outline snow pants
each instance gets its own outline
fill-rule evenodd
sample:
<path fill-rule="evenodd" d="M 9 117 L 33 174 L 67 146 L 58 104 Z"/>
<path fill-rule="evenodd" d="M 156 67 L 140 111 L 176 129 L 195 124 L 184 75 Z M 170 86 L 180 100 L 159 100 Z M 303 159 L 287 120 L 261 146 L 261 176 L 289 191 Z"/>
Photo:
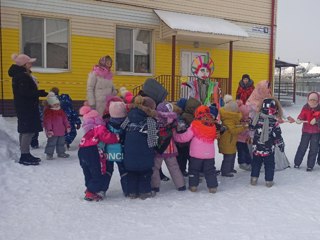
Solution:
<path fill-rule="evenodd" d="M 218 187 L 218 183 L 216 173 L 215 163 L 215 159 L 214 158 L 210 159 L 200 159 L 192 157 L 190 158 L 189 171 L 189 187 L 197 187 L 199 184 L 199 176 L 202 171 L 206 180 L 207 186 L 209 188 L 214 188 Z"/>
<path fill-rule="evenodd" d="M 164 157 L 156 157 L 154 161 L 153 173 L 151 179 L 151 187 L 154 188 L 159 188 L 161 179 L 160 178 L 160 170 L 163 160 L 164 160 L 169 171 L 171 177 L 177 189 L 178 188 L 185 186 L 184 178 L 181 172 L 176 158 L 174 157 L 162 158 Z"/>
<path fill-rule="evenodd" d="M 305 154 L 309 145 L 309 150 L 307 162 L 307 167 L 309 168 L 313 168 L 315 164 L 319 146 L 319 133 L 302 133 L 301 140 L 294 159 L 294 164 L 298 166 L 300 166 L 303 160 Z"/>
<path fill-rule="evenodd" d="M 91 146 L 87 147 L 83 147 L 78 150 L 78 156 L 80 164 L 81 168 L 82 167 L 85 180 L 85 185 L 89 192 L 96 193 L 100 191 L 105 191 L 107 190 L 106 185 L 107 187 L 107 174 L 102 174 L 102 171 L 100 161 L 100 157 L 97 146 Z"/>
<path fill-rule="evenodd" d="M 151 193 L 151 176 L 153 172 L 152 169 L 148 169 L 150 170 L 140 171 L 128 171 L 127 177 L 128 183 L 128 194 L 132 194 L 137 195 L 147 193 Z"/>
<path fill-rule="evenodd" d="M 261 168 L 263 162 L 265 169 L 265 181 L 273 181 L 274 177 L 275 168 L 275 164 L 274 153 L 271 154 L 271 155 L 263 157 L 261 156 L 257 156 L 253 155 L 253 158 L 251 166 L 252 166 L 251 173 L 251 177 L 255 177 L 259 178 Z"/>
<path fill-rule="evenodd" d="M 246 143 L 241 142 L 237 142 L 237 148 L 238 160 L 238 164 L 248 164 L 250 165 L 252 160 L 251 155 L 249 151 L 248 144 Z"/>

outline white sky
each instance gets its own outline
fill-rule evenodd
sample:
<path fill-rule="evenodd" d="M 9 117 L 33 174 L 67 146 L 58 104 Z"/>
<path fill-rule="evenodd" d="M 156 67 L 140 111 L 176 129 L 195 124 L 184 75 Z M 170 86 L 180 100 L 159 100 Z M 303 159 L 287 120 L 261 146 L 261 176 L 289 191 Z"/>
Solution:
<path fill-rule="evenodd" d="M 277 27 L 276 56 L 276 58 L 280 57 L 281 60 L 294 63 L 303 62 L 311 62 L 316 64 L 320 64 L 320 31 L 318 27 L 320 23 L 319 11 L 320 7 L 320 0 L 278 0 Z"/>

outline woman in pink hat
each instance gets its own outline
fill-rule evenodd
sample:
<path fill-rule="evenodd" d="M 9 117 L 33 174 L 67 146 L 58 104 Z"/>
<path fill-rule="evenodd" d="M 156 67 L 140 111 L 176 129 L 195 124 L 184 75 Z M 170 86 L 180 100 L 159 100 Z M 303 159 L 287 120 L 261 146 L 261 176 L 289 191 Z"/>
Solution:
<path fill-rule="evenodd" d="M 31 71 L 32 63 L 36 61 L 36 58 L 31 58 L 24 54 L 13 54 L 12 59 L 15 63 L 11 65 L 8 71 L 9 76 L 12 78 L 12 85 L 14 100 L 14 104 L 18 120 L 18 128 L 20 147 L 21 155 L 19 163 L 25 165 L 39 165 L 40 158 L 35 157 L 30 154 L 30 145 L 34 134 L 42 131 L 39 109 L 39 97 L 43 97 L 47 96 L 47 92 L 44 90 L 38 90 L 37 82 L 35 78 L 31 75 Z"/>

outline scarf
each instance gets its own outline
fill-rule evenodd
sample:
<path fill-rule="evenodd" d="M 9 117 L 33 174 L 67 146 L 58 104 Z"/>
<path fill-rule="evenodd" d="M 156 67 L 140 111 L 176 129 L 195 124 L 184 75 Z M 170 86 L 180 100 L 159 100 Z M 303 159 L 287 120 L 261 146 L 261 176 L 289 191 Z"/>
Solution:
<path fill-rule="evenodd" d="M 96 75 L 103 78 L 107 80 L 112 80 L 113 75 L 111 71 L 111 70 L 108 69 L 99 65 L 95 65 L 92 70 Z"/>
<path fill-rule="evenodd" d="M 259 141 L 262 143 L 265 143 L 269 138 L 269 119 L 275 119 L 275 116 L 270 115 L 266 115 L 266 114 L 259 112 L 255 117 L 252 123 L 253 126 L 256 126 L 260 117 L 263 119 L 263 123 L 262 130 Z"/>
<path fill-rule="evenodd" d="M 213 142 L 216 137 L 216 129 L 215 125 L 208 126 L 203 124 L 200 120 L 194 120 L 191 125 L 195 136 L 206 142 Z"/>

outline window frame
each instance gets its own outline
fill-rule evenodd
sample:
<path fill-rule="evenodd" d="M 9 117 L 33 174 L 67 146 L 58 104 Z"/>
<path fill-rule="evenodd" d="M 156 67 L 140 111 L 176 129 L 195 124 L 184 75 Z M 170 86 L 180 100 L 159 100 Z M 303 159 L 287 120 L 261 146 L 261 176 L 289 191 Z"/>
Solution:
<path fill-rule="evenodd" d="M 59 20 L 63 20 L 67 21 L 67 25 L 68 31 L 67 36 L 68 44 L 68 48 L 67 52 L 68 56 L 68 68 L 64 69 L 65 68 L 53 68 L 34 66 L 32 66 L 32 70 L 33 72 L 44 73 L 61 73 L 70 72 L 71 70 L 71 21 L 69 18 L 65 18 L 60 16 L 41 16 L 37 15 L 21 14 L 20 19 L 20 52 L 24 53 L 23 46 L 23 17 L 30 18 L 38 19 L 42 19 L 43 21 L 43 28 L 44 36 L 43 43 L 47 43 L 46 36 L 46 21 L 49 19 Z M 47 64 L 47 44 L 43 44 L 46 46 L 43 49 L 44 63 L 45 67 Z"/>
<path fill-rule="evenodd" d="M 120 25 L 116 25 L 115 30 L 115 35 L 114 33 L 115 39 L 115 45 L 114 43 L 115 51 L 115 55 L 114 53 L 115 59 L 114 63 L 115 67 L 115 71 L 116 75 L 123 76 L 153 76 L 154 68 L 153 69 L 154 63 L 153 65 L 154 59 L 154 30 L 152 29 L 145 28 L 141 27 L 129 26 Z M 118 28 L 126 29 L 131 30 L 142 30 L 149 31 L 150 33 L 151 40 L 150 43 L 150 68 L 150 72 L 148 73 L 143 73 L 124 71 L 118 71 L 116 70 L 117 68 L 116 64 L 117 60 L 117 36 L 116 38 Z M 133 53 L 134 51 L 134 42 L 131 42 L 131 43 L 133 47 Z M 133 67 L 134 65 L 134 56 L 133 58 Z"/>

